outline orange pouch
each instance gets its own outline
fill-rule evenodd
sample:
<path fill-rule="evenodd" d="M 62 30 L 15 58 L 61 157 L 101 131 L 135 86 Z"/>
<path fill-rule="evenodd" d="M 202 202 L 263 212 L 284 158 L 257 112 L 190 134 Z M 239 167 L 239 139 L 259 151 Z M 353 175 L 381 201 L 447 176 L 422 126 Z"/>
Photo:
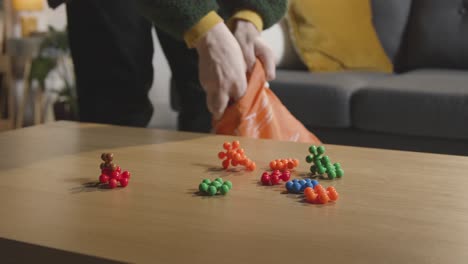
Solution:
<path fill-rule="evenodd" d="M 321 144 L 320 140 L 303 126 L 303 124 L 294 117 L 281 102 L 277 97 L 267 86 L 265 74 L 262 64 L 258 60 L 254 68 L 248 79 L 248 85 L 246 93 L 240 100 L 229 106 L 225 111 L 221 119 L 212 123 L 216 134 L 242 136 L 256 138 L 272 139 L 286 141 L 306 142 L 314 144 Z"/>

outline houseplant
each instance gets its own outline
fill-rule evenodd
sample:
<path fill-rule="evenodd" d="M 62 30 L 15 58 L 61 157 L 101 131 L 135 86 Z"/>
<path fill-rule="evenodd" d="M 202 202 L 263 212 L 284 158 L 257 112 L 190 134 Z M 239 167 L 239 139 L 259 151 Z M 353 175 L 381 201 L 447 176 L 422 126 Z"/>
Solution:
<path fill-rule="evenodd" d="M 52 92 L 55 96 L 53 104 L 54 114 L 56 120 L 78 120 L 78 107 L 77 102 L 76 89 L 73 72 L 73 68 L 70 57 L 70 52 L 68 42 L 67 31 L 59 31 L 50 26 L 48 32 L 42 36 L 42 41 L 39 50 L 38 56 L 32 61 L 29 82 L 37 81 L 38 89 L 46 90 L 46 81 L 52 72 L 59 78 L 59 88 L 47 89 Z"/>

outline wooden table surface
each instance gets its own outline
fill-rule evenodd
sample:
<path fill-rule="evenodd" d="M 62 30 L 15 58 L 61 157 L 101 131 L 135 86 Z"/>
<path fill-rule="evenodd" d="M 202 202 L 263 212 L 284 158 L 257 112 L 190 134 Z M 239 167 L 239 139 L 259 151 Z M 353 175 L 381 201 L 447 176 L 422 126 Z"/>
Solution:
<path fill-rule="evenodd" d="M 237 138 L 157 130 L 59 122 L 35 127 L 0 133 L 0 260 L 25 260 L 26 256 L 46 259 L 88 262 L 199 263 L 411 263 L 468 263 L 468 157 L 438 155 L 327 145 L 327 153 L 333 162 L 340 162 L 345 170 L 344 178 L 333 181 L 321 181 L 323 185 L 336 187 L 341 196 L 337 204 L 315 205 L 304 203 L 299 195 L 285 194 L 283 186 L 267 187 L 258 184 L 259 177 L 270 160 L 283 157 L 298 157 L 302 162 L 293 177 L 305 176 L 308 167 L 304 160 L 309 145 L 304 144 L 242 138 L 241 143 L 249 157 L 257 162 L 258 168 L 253 172 L 221 170 L 217 154 L 223 142 Z M 114 152 L 116 163 L 133 173 L 129 187 L 110 190 L 83 187 L 85 183 L 97 180 L 99 173 L 100 154 L 106 151 Z M 195 194 L 201 179 L 218 177 L 231 180 L 234 186 L 228 196 L 202 197 Z"/>

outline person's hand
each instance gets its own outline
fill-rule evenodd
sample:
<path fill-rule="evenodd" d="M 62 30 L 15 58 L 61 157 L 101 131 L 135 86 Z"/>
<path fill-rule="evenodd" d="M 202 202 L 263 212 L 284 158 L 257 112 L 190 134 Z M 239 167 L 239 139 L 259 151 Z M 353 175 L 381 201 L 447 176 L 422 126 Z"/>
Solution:
<path fill-rule="evenodd" d="M 246 72 L 246 67 L 240 46 L 232 34 L 224 23 L 219 23 L 211 29 L 199 40 L 195 44 L 199 57 L 199 78 L 202 86 L 207 94 L 207 105 L 209 110 L 212 114 L 213 118 L 217 120 L 221 118 L 227 106 L 230 99 L 236 101 L 244 95 L 247 87 Z"/>
<path fill-rule="evenodd" d="M 254 68 L 257 56 L 265 68 L 266 76 L 267 80 L 274 80 L 276 72 L 275 74 L 276 65 L 275 64 L 274 53 L 261 37 L 260 33 L 253 23 L 243 20 L 236 20 L 235 25 L 234 31 L 233 33 L 239 44 L 243 53 L 243 56 L 249 72 Z"/>

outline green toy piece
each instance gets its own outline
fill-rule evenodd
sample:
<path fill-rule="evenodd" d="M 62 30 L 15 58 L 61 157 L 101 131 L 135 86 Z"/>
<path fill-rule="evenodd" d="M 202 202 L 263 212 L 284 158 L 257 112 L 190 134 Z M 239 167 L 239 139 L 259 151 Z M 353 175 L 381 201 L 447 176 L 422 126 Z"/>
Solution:
<path fill-rule="evenodd" d="M 211 184 L 211 186 L 215 186 L 216 189 L 217 187 L 217 189 L 221 187 L 222 184 L 221 183 L 217 181 L 213 181 Z"/>
<path fill-rule="evenodd" d="M 344 173 L 344 172 L 345 171 L 340 168 L 336 170 L 336 176 L 339 178 L 343 177 Z"/>
<path fill-rule="evenodd" d="M 325 156 L 325 146 L 318 146 L 311 145 L 308 150 L 311 155 L 307 155 L 305 159 L 307 163 L 313 163 L 310 168 L 312 175 L 322 175 L 322 176 L 326 174 L 329 179 L 340 178 L 344 176 L 344 171 L 341 167 L 340 163 L 332 163 L 329 156 Z"/>
<path fill-rule="evenodd" d="M 211 182 L 211 180 L 209 179 L 205 179 L 204 178 L 203 183 L 205 183 L 209 185 Z"/>
<path fill-rule="evenodd" d="M 317 149 L 318 154 L 319 156 L 324 154 L 325 152 L 325 147 L 323 146 L 319 146 Z"/>
<path fill-rule="evenodd" d="M 207 195 L 214 196 L 218 191 L 216 187 L 212 185 L 211 187 L 210 185 L 207 192 L 209 194 Z"/>
<path fill-rule="evenodd" d="M 316 165 L 312 165 L 310 168 L 310 170 L 313 176 L 314 175 L 317 173 L 317 169 Z"/>
<path fill-rule="evenodd" d="M 209 185 L 203 182 L 201 183 L 200 183 L 199 187 L 199 191 L 202 192 L 207 192 L 207 191 L 209 187 Z"/>
<path fill-rule="evenodd" d="M 223 179 L 221 178 L 217 178 L 214 180 L 220 183 L 223 184 Z"/>
<path fill-rule="evenodd" d="M 228 181 L 223 182 L 222 178 L 218 178 L 213 181 L 212 181 L 208 179 L 204 179 L 199 185 L 199 189 L 200 193 L 207 194 L 205 195 L 213 196 L 219 193 L 223 195 L 226 195 L 232 188 L 232 182 Z"/>
<path fill-rule="evenodd" d="M 232 189 L 232 183 L 233 182 L 227 181 L 223 183 L 229 187 L 229 190 Z"/>
<path fill-rule="evenodd" d="M 310 153 L 315 156 L 319 155 L 318 154 L 317 149 L 317 147 L 313 145 L 309 147 L 309 153 Z"/>
<path fill-rule="evenodd" d="M 226 195 L 229 191 L 230 190 L 229 186 L 225 185 L 222 185 L 220 189 L 220 191 L 222 195 Z"/>
<path fill-rule="evenodd" d="M 326 171 L 326 168 L 320 165 L 321 166 L 317 166 L 317 173 L 321 175 L 325 173 L 326 173 L 327 169 Z"/>

